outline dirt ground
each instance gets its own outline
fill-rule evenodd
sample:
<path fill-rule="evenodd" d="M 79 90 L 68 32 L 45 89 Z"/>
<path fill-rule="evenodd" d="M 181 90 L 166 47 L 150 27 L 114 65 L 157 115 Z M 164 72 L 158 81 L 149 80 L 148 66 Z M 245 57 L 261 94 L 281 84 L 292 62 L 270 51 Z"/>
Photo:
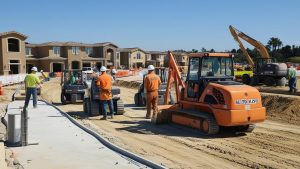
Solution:
<path fill-rule="evenodd" d="M 195 130 L 172 124 L 168 125 L 155 125 L 144 119 L 145 111 L 144 107 L 134 107 L 133 96 L 137 89 L 132 89 L 121 87 L 122 98 L 125 103 L 126 114 L 114 117 L 116 118 L 105 121 L 101 120 L 99 116 L 90 118 L 86 117 L 82 111 L 83 107 L 82 104 L 68 105 L 60 105 L 59 101 L 60 95 L 60 87 L 57 79 L 52 79 L 50 83 L 44 84 L 42 92 L 42 97 L 54 103 L 61 109 L 67 112 L 79 120 L 105 137 L 113 143 L 121 147 L 155 162 L 159 163 L 170 168 L 300 168 L 300 144 L 299 107 L 292 107 L 291 105 L 299 106 L 300 100 L 295 101 L 274 96 L 264 98 L 264 102 L 268 108 L 268 119 L 263 123 L 259 123 L 253 133 L 247 134 L 235 134 L 225 131 L 218 135 L 211 137 L 207 137 L 200 134 Z M 296 115 L 285 115 L 291 109 L 297 110 Z M 283 117 L 288 117 L 288 119 L 296 118 L 293 120 L 287 120 Z M 275 107 L 281 107 L 280 109 Z"/>

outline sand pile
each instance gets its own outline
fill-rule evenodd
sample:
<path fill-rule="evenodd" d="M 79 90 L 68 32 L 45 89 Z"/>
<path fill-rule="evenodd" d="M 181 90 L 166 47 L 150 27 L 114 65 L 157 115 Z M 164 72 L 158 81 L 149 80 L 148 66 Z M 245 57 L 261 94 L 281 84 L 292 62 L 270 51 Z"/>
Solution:
<path fill-rule="evenodd" d="M 280 121 L 292 124 L 300 125 L 300 98 L 277 95 L 274 95 L 262 94 L 262 98 L 263 104 L 267 109 L 267 119 L 272 120 Z"/>
<path fill-rule="evenodd" d="M 134 81 L 130 81 L 116 80 L 115 82 L 114 80 L 114 85 L 117 86 L 125 87 L 127 88 L 138 89 L 141 84 L 140 82 Z"/>

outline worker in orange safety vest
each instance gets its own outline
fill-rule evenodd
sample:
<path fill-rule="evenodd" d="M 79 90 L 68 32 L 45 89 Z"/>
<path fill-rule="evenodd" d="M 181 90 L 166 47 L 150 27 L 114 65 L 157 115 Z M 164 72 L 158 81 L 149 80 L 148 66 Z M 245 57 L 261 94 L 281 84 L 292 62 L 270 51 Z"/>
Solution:
<path fill-rule="evenodd" d="M 107 114 L 105 106 L 106 104 L 108 105 L 111 116 L 112 119 L 114 115 L 114 114 L 112 98 L 112 91 L 111 93 L 112 87 L 112 77 L 106 73 L 107 70 L 105 66 L 102 66 L 100 69 L 101 74 L 99 76 L 97 80 L 97 85 L 100 89 L 100 109 L 102 112 L 103 116 L 104 117 L 100 119 L 106 120 L 107 118 Z"/>
<path fill-rule="evenodd" d="M 157 103 L 158 105 L 158 90 L 161 84 L 161 80 L 160 77 L 155 74 L 154 69 L 155 69 L 153 65 L 149 65 L 148 68 L 148 74 L 145 78 L 144 83 L 144 87 L 146 94 L 146 104 L 147 110 L 146 119 L 150 119 L 152 118 L 154 120 L 156 117 L 158 110 Z M 153 114 L 151 117 L 151 106 L 152 104 Z"/>

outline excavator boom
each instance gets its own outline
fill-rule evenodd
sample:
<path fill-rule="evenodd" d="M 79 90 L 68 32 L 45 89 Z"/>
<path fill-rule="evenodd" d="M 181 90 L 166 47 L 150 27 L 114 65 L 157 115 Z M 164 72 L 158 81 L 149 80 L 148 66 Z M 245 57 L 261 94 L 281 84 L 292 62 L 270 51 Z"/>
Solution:
<path fill-rule="evenodd" d="M 239 46 L 247 60 L 249 64 L 253 67 L 254 67 L 254 63 L 252 59 L 245 48 L 243 44 L 239 38 L 243 39 L 244 40 L 256 48 L 259 52 L 262 58 L 270 58 L 270 56 L 267 50 L 264 45 L 260 42 L 250 37 L 244 33 L 238 30 L 232 26 L 230 24 L 229 28 L 232 35 L 239 45 Z"/>
<path fill-rule="evenodd" d="M 167 84 L 166 92 L 165 97 L 165 104 L 169 103 L 169 101 L 170 95 L 169 97 L 171 86 L 172 81 L 173 79 L 175 85 L 176 99 L 177 104 L 180 99 L 180 95 L 179 97 L 180 91 L 180 85 L 183 88 L 185 88 L 184 82 L 181 80 L 181 76 L 177 65 L 174 58 L 173 54 L 169 51 L 168 53 L 169 59 L 169 74 Z"/>

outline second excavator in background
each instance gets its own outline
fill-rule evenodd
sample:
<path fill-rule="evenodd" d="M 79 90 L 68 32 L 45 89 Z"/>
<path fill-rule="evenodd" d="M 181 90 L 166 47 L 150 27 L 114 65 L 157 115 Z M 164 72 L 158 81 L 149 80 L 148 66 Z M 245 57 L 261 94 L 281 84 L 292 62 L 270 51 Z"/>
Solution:
<path fill-rule="evenodd" d="M 249 74 L 243 74 L 242 77 L 242 82 L 249 85 L 250 84 L 254 86 L 258 84 L 258 83 L 262 83 L 268 86 L 284 86 L 286 83 L 287 69 L 287 65 L 284 63 L 279 63 L 273 58 L 271 58 L 265 46 L 260 42 L 250 37 L 249 36 L 230 25 L 229 28 L 230 32 L 234 39 L 238 44 L 242 52 L 248 63 L 253 69 L 253 75 L 251 78 Z M 261 58 L 257 58 L 255 62 L 254 62 L 241 41 L 239 38 L 240 38 L 247 42 L 256 48 L 259 52 L 261 56 Z"/>

